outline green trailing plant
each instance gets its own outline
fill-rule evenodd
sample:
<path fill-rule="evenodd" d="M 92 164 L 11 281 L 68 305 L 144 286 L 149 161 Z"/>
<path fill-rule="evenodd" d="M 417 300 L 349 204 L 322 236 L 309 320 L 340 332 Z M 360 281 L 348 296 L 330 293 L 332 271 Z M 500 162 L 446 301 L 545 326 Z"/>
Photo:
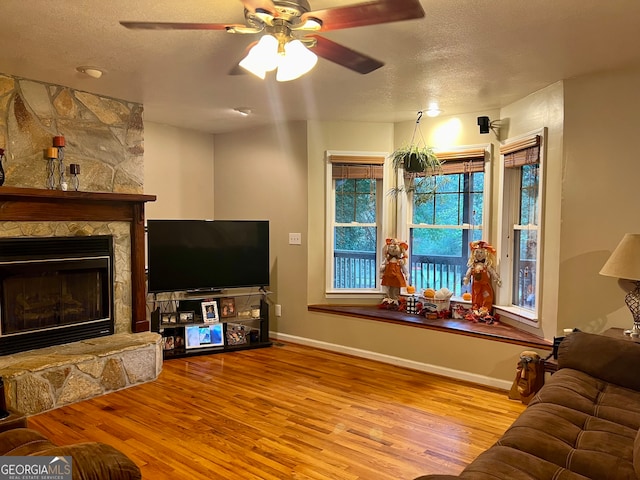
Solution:
<path fill-rule="evenodd" d="M 392 164 L 396 170 L 402 168 L 405 173 L 423 174 L 428 175 L 438 174 L 441 170 L 441 163 L 431 147 L 414 145 L 409 144 L 396 150 L 391 154 Z"/>
<path fill-rule="evenodd" d="M 398 181 L 403 184 L 391 189 L 391 194 L 396 196 L 401 193 L 419 192 L 420 194 L 417 204 L 423 203 L 429 199 L 436 189 L 435 175 L 439 175 L 442 171 L 442 164 L 431 147 L 425 145 L 425 143 L 420 131 L 420 140 L 417 144 L 414 141 L 417 132 L 419 132 L 418 126 L 423 112 L 418 112 L 418 117 L 410 143 L 394 151 L 390 156 L 393 167 L 397 172 L 402 169 L 404 176 L 403 182 Z"/>

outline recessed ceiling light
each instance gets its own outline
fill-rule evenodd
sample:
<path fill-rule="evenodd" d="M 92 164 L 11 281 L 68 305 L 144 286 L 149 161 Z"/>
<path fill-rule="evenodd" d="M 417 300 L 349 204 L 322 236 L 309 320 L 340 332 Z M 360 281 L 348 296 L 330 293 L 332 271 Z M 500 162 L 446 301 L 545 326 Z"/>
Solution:
<path fill-rule="evenodd" d="M 430 107 L 426 112 L 427 116 L 431 117 L 435 117 L 441 114 L 442 112 L 443 111 L 436 107 Z"/>
<path fill-rule="evenodd" d="M 88 66 L 81 66 L 76 68 L 77 71 L 84 74 L 96 79 L 100 78 L 103 75 L 104 71 L 96 67 Z"/>

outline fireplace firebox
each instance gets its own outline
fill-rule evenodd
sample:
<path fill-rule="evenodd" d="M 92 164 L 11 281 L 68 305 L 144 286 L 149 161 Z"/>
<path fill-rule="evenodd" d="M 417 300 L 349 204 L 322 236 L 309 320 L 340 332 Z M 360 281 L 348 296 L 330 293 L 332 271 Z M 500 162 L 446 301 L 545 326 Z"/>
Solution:
<path fill-rule="evenodd" d="M 113 236 L 88 236 L 83 237 L 12 238 L 0 239 L 0 356 L 24 351 L 114 334 L 113 307 Z"/>

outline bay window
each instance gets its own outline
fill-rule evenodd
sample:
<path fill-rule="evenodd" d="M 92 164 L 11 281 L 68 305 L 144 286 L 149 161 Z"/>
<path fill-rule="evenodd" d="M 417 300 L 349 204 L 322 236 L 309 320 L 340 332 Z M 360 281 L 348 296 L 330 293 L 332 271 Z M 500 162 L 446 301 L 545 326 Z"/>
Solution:
<path fill-rule="evenodd" d="M 540 287 L 541 244 L 541 201 L 543 189 L 543 130 L 515 139 L 506 141 L 500 148 L 502 169 L 500 195 L 502 202 L 500 228 L 500 244 L 499 252 L 501 265 L 500 270 L 503 282 L 503 286 L 498 293 L 498 307 L 508 315 L 512 313 L 514 319 L 527 323 L 536 323 L 540 306 L 539 296 Z"/>
<path fill-rule="evenodd" d="M 429 287 L 437 290 L 444 287 L 450 289 L 457 297 L 463 294 L 462 280 L 466 272 L 470 242 L 482 239 L 484 230 L 486 181 L 485 168 L 485 156 L 487 152 L 484 148 L 468 148 L 449 152 L 437 152 L 438 158 L 443 162 L 440 174 L 426 179 L 416 176 L 407 177 L 404 181 L 409 183 L 407 190 L 409 192 L 407 209 L 410 263 L 410 280 L 419 292 Z"/>
<path fill-rule="evenodd" d="M 382 245 L 383 189 L 383 176 L 386 154 L 353 154 L 334 152 L 329 152 L 327 156 L 327 275 L 326 292 L 343 292 L 348 293 L 379 292 L 380 288 L 378 270 L 379 260 L 378 245 Z"/>

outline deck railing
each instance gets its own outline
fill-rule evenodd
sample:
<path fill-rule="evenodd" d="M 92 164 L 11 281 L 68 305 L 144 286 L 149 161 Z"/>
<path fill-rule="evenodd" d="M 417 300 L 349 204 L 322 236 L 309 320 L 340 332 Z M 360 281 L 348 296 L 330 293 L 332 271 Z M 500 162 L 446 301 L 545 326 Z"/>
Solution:
<path fill-rule="evenodd" d="M 439 289 L 445 287 L 452 291 L 455 296 L 460 296 L 466 291 L 470 291 L 470 286 L 462 286 L 463 278 L 467 270 L 467 258 L 461 257 L 414 255 L 411 260 L 410 273 L 410 283 L 416 287 L 417 292 L 421 292 L 427 288 Z M 379 273 L 375 252 L 336 250 L 334 257 L 334 289 L 375 289 Z M 534 297 L 536 280 L 535 276 L 536 268 L 536 261 L 522 261 L 520 267 L 514 293 L 514 303 L 526 308 L 531 308 L 535 306 L 535 301 Z"/>
<path fill-rule="evenodd" d="M 467 269 L 467 258 L 460 257 L 438 256 L 412 255 L 411 272 L 411 282 L 419 292 L 427 288 L 432 288 L 437 291 L 441 288 L 447 288 L 457 296 L 461 295 L 463 291 L 462 281 Z"/>
<path fill-rule="evenodd" d="M 341 289 L 372 289 L 376 287 L 376 283 L 378 270 L 376 264 L 376 253 L 364 251 L 352 251 L 336 250 L 334 254 L 334 288 Z"/>
<path fill-rule="evenodd" d="M 439 289 L 445 287 L 452 291 L 456 295 L 462 295 L 462 280 L 467 268 L 466 265 L 467 259 L 460 257 L 450 257 L 413 255 L 410 269 L 410 283 L 415 286 L 418 291 L 428 288 Z M 375 288 L 379 274 L 375 252 L 336 250 L 334 256 L 334 288 L 342 289 Z"/>

